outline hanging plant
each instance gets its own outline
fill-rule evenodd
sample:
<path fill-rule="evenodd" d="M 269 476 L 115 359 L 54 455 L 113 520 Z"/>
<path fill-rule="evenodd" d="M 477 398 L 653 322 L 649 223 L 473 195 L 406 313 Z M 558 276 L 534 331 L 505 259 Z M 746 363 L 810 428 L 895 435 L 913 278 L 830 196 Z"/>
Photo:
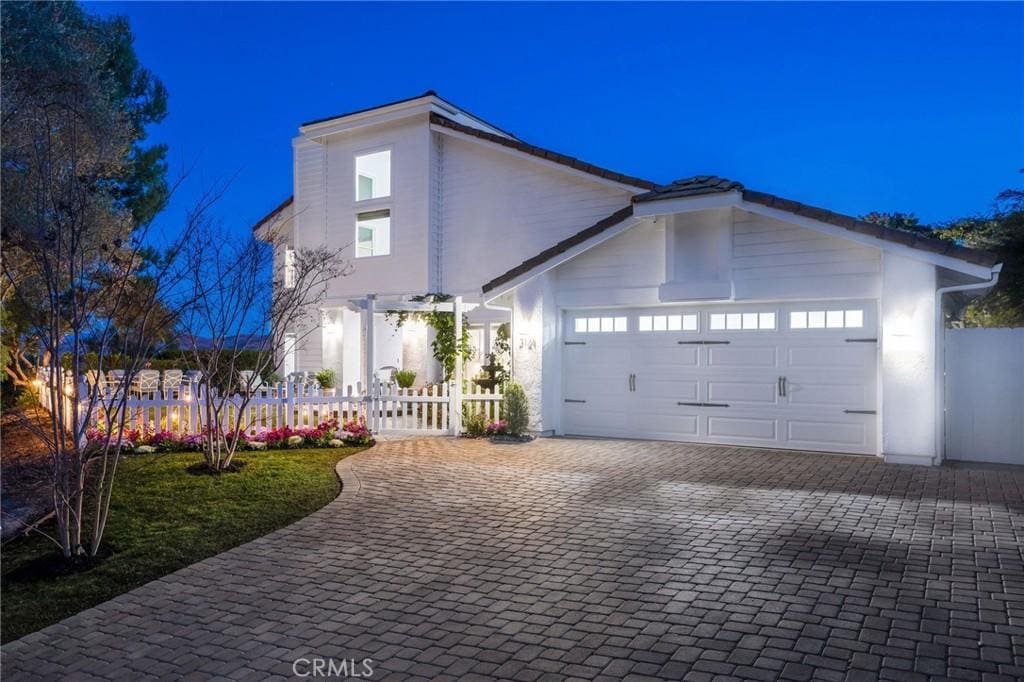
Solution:
<path fill-rule="evenodd" d="M 444 381 L 450 381 L 454 375 L 457 358 L 461 356 L 463 362 L 469 360 L 472 354 L 471 337 L 469 330 L 468 318 L 463 314 L 461 339 L 456 344 L 455 333 L 455 313 L 435 309 L 424 311 L 385 311 L 386 318 L 393 321 L 400 328 L 411 316 L 422 321 L 435 330 L 435 337 L 431 344 L 433 355 L 442 367 Z M 411 298 L 413 302 L 436 304 L 452 302 L 453 296 L 441 293 L 433 293 Z"/>

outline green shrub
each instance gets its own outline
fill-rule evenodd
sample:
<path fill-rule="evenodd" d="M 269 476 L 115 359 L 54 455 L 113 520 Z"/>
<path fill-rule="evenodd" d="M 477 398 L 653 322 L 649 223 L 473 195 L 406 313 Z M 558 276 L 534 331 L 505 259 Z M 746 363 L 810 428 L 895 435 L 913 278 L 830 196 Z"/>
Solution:
<path fill-rule="evenodd" d="M 404 369 L 395 371 L 394 375 L 395 380 L 400 388 L 406 389 L 412 387 L 417 376 L 415 371 Z"/>
<path fill-rule="evenodd" d="M 317 380 L 321 388 L 328 389 L 335 388 L 336 386 L 337 377 L 336 372 L 332 369 L 323 369 L 316 373 Z"/>
<path fill-rule="evenodd" d="M 463 430 L 467 436 L 478 438 L 486 435 L 488 422 L 486 415 L 482 412 L 469 409 L 469 404 L 463 404 Z"/>
<path fill-rule="evenodd" d="M 37 407 L 41 405 L 37 391 L 32 388 L 21 388 L 19 387 L 14 395 L 14 404 L 18 409 L 25 410 Z"/>
<path fill-rule="evenodd" d="M 525 392 L 518 383 L 511 383 L 506 387 L 502 403 L 502 410 L 509 434 L 519 436 L 525 433 L 529 425 L 529 404 Z"/>

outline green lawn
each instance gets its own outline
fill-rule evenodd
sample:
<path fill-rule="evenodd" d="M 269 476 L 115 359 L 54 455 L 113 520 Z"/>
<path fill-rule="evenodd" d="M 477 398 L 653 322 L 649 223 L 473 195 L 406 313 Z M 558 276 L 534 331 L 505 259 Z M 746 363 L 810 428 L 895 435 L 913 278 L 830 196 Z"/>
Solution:
<path fill-rule="evenodd" d="M 341 488 L 333 467 L 342 458 L 364 449 L 347 447 L 338 449 L 305 449 L 239 453 L 236 459 L 247 463 L 240 471 L 216 476 L 191 474 L 186 468 L 202 459 L 198 452 L 133 456 L 121 460 L 105 542 L 112 554 L 90 568 L 59 576 L 38 568 L 56 553 L 54 544 L 38 535 L 15 540 L 3 548 L 2 607 L 2 640 L 6 642 L 46 626 L 166 574 L 285 526 L 320 508 L 336 497 Z"/>

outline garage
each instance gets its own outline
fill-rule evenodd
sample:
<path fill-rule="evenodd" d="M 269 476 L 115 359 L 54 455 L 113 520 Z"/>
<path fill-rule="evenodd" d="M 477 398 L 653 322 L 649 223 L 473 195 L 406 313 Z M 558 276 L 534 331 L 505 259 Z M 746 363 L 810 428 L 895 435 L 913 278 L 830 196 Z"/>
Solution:
<path fill-rule="evenodd" d="M 877 303 L 872 300 L 780 302 L 695 306 L 569 310 L 563 313 L 562 384 L 562 431 L 568 435 L 640 438 L 872 455 L 878 452 L 877 398 L 878 350 Z"/>

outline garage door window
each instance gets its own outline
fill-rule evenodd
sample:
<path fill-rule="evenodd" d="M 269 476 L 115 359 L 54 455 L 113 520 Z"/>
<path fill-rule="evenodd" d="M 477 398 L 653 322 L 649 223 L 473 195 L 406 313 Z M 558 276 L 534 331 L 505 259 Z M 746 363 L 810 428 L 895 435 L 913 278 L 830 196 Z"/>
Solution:
<path fill-rule="evenodd" d="M 734 330 L 774 330 L 776 326 L 775 312 L 749 313 L 709 313 L 709 329 L 713 331 Z"/>
<path fill-rule="evenodd" d="M 574 319 L 574 332 L 579 333 L 623 332 L 627 332 L 627 318 L 623 316 L 617 317 L 582 317 Z"/>
<path fill-rule="evenodd" d="M 815 329 L 838 328 L 863 328 L 863 310 L 856 309 L 851 310 L 803 311 L 794 311 L 790 313 L 790 329 Z"/>
<path fill-rule="evenodd" d="M 685 315 L 642 315 L 638 317 L 638 331 L 642 332 L 663 331 L 698 331 L 698 314 L 687 314 Z"/>

